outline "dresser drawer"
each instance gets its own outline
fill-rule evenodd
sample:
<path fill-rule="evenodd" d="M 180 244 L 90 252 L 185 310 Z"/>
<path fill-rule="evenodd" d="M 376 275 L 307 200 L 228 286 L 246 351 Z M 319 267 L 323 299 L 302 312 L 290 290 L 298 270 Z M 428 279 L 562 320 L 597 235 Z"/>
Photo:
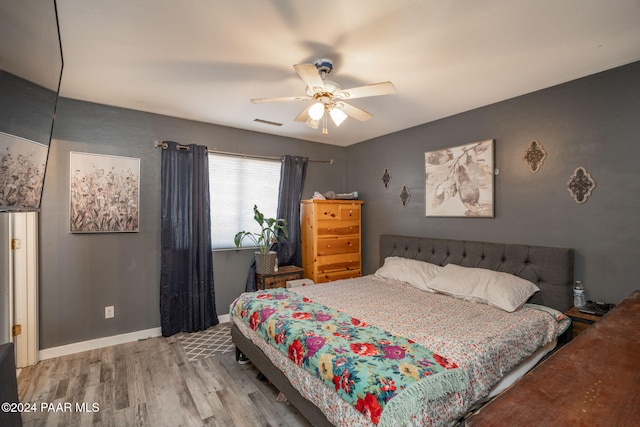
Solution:
<path fill-rule="evenodd" d="M 572 338 L 574 338 L 581 333 L 591 326 L 591 324 L 578 321 L 574 320 L 572 323 Z"/>
<path fill-rule="evenodd" d="M 355 236 L 354 237 L 336 238 L 318 239 L 317 244 L 317 256 L 352 253 L 360 253 L 360 241 L 359 237 Z"/>
<path fill-rule="evenodd" d="M 358 236 L 360 233 L 360 221 L 356 220 L 336 220 L 332 221 L 323 221 L 319 223 L 316 229 L 317 236 L 320 238 L 327 237 L 337 237 L 341 236 L 354 235 Z"/>
<path fill-rule="evenodd" d="M 335 204 L 328 204 L 324 205 L 320 205 L 316 206 L 317 211 L 316 214 L 316 220 L 320 221 L 327 220 L 335 220 L 340 218 L 340 206 Z"/>
<path fill-rule="evenodd" d="M 351 219 L 360 221 L 360 204 L 328 204 L 317 206 L 318 211 L 316 215 L 318 221 L 331 220 L 347 220 Z"/>
<path fill-rule="evenodd" d="M 361 276 L 361 270 L 348 270 L 346 271 L 340 271 L 328 273 L 319 273 L 317 277 L 316 283 L 324 283 L 332 281 L 340 280 L 345 279 L 359 277 Z"/>
<path fill-rule="evenodd" d="M 346 254 L 323 256 L 319 256 L 316 260 L 315 268 L 318 273 L 325 273 L 337 271 L 356 270 L 361 270 L 361 257 L 360 253 L 353 253 L 351 254 Z"/>
<path fill-rule="evenodd" d="M 360 216 L 361 208 L 359 204 L 357 205 L 340 205 L 340 220 L 355 220 L 360 221 Z"/>
<path fill-rule="evenodd" d="M 261 290 L 277 288 L 284 288 L 287 281 L 300 279 L 303 278 L 303 271 L 301 268 L 294 266 L 281 266 L 278 272 L 274 272 L 269 274 L 256 274 L 256 285 L 257 289 Z"/>

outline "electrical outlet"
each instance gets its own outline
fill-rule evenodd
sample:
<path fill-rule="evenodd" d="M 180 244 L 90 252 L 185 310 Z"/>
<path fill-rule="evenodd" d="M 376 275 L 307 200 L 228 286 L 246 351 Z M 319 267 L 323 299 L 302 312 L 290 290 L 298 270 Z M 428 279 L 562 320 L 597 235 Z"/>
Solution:
<path fill-rule="evenodd" d="M 107 319 L 114 318 L 115 314 L 114 313 L 114 306 L 106 306 L 105 309 L 105 319 Z"/>

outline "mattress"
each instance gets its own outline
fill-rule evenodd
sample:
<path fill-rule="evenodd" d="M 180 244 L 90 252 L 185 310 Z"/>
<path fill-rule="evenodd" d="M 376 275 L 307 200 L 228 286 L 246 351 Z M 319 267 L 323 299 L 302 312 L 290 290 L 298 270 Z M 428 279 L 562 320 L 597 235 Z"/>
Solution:
<path fill-rule="evenodd" d="M 405 421 L 414 425 L 446 425 L 462 416 L 477 402 L 488 397 L 502 378 L 515 371 L 520 364 L 526 361 L 532 364 L 552 347 L 554 341 L 568 326 L 569 320 L 555 310 L 528 304 L 511 313 L 489 306 L 424 291 L 402 282 L 384 279 L 372 275 L 314 286 L 293 288 L 284 292 L 293 292 L 317 303 L 348 314 L 394 335 L 405 337 L 430 350 L 455 362 L 462 370 L 467 380 L 467 388 L 458 392 L 453 392 L 420 405 Z M 258 346 L 289 379 L 293 386 L 305 397 L 321 409 L 329 421 L 336 425 L 375 425 L 321 381 L 298 366 L 259 337 L 257 333 L 241 321 L 234 313 L 232 304 L 231 318 L 245 336 Z M 395 421 L 382 418 L 379 425 L 394 425 Z"/>

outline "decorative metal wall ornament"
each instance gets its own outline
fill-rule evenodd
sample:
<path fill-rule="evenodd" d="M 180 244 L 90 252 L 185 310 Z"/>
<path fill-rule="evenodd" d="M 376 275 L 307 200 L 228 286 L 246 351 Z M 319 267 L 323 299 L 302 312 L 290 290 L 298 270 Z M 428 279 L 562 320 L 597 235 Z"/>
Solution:
<path fill-rule="evenodd" d="M 494 217 L 494 140 L 490 139 L 460 146 L 437 150 L 425 153 L 425 215 L 435 217 Z"/>
<path fill-rule="evenodd" d="M 595 187 L 596 187 L 596 182 L 586 170 L 584 167 L 578 167 L 573 173 L 567 184 L 567 189 L 572 196 L 576 203 L 581 204 L 585 203 Z"/>
<path fill-rule="evenodd" d="M 410 193 L 406 185 L 403 185 L 403 187 L 400 194 L 400 198 L 404 207 L 406 207 L 411 197 Z"/>
<path fill-rule="evenodd" d="M 542 165 L 547 155 L 547 154 L 542 145 L 538 141 L 532 140 L 525 154 L 524 159 L 527 163 L 530 170 L 534 173 L 538 172 Z"/>
<path fill-rule="evenodd" d="M 381 178 L 384 184 L 385 188 L 388 188 L 389 184 L 391 180 L 391 176 L 387 168 L 385 168 L 382 178 Z"/>

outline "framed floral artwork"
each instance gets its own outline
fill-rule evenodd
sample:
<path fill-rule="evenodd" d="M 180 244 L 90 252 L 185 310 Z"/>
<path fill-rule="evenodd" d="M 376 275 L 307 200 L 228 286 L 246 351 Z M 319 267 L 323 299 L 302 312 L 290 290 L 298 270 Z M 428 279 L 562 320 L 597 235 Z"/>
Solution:
<path fill-rule="evenodd" d="M 0 210 L 25 209 L 30 210 L 39 208 L 41 199 L 48 149 L 46 145 L 8 134 L 0 132 Z"/>
<path fill-rule="evenodd" d="M 494 217 L 494 139 L 475 142 L 455 147 L 425 152 L 425 214 L 429 217 Z"/>
<path fill-rule="evenodd" d="M 139 232 L 139 226 L 140 159 L 87 153 L 70 152 L 70 233 L 131 232 Z"/>

